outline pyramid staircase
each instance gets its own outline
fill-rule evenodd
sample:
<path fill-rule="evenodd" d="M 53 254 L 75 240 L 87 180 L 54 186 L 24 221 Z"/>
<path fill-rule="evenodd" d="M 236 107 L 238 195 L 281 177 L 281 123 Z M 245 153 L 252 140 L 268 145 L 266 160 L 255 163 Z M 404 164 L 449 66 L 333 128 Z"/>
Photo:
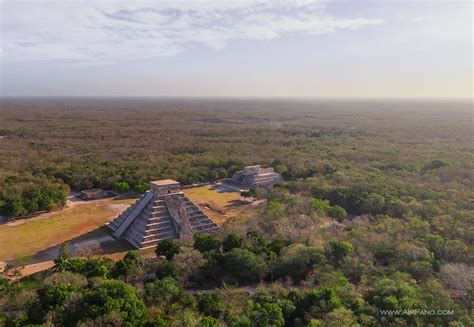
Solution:
<path fill-rule="evenodd" d="M 178 239 L 191 236 L 195 233 L 210 233 L 219 229 L 218 225 L 210 219 L 193 203 L 182 193 L 173 188 L 173 193 L 163 192 L 163 189 L 158 190 L 151 190 L 147 192 L 131 206 L 107 225 L 112 230 L 112 234 L 115 238 L 127 240 L 130 244 L 139 249 L 154 247 L 161 241 L 167 239 Z"/>

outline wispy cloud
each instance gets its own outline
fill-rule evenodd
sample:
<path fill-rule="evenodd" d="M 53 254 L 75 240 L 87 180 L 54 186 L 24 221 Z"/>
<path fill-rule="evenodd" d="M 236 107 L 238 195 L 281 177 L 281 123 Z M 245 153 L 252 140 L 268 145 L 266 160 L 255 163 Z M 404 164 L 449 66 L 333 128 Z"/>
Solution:
<path fill-rule="evenodd" d="M 79 0 L 57 2 L 39 1 L 2 0 L 1 35 L 2 61 L 60 60 L 69 62 L 97 64 L 101 62 L 106 63 L 128 60 L 137 60 L 176 55 L 197 47 L 205 47 L 218 50 L 235 40 L 269 40 L 292 34 L 299 35 L 313 35 L 329 33 L 344 29 L 357 29 L 365 26 L 381 24 L 383 20 L 378 18 L 356 17 L 345 18 L 337 17 L 328 13 L 324 4 L 320 2 L 307 0 L 289 2 L 271 1 L 140 1 L 136 2 L 122 1 L 85 1 Z"/>

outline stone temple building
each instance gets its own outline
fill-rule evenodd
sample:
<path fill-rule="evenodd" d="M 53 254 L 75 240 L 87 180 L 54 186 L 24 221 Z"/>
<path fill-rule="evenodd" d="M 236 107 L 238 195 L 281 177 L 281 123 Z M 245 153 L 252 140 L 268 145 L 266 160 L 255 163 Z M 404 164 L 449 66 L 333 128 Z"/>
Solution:
<path fill-rule="evenodd" d="M 180 191 L 180 183 L 170 179 L 150 182 L 150 189 L 131 206 L 107 225 L 112 231 L 112 235 L 118 239 L 124 239 L 136 248 L 141 249 L 154 247 L 161 241 L 165 239 L 182 239 L 191 238 L 194 233 L 209 233 L 219 229 L 218 225 L 209 218 L 193 203 Z"/>
<path fill-rule="evenodd" d="M 251 166 L 245 166 L 244 170 L 238 171 L 229 179 L 224 182 L 233 186 L 237 186 L 242 189 L 251 189 L 259 187 L 267 188 L 272 188 L 276 184 L 282 182 L 283 180 L 282 176 L 274 171 L 272 167 L 267 168 L 263 168 L 259 165 L 255 165 Z"/>

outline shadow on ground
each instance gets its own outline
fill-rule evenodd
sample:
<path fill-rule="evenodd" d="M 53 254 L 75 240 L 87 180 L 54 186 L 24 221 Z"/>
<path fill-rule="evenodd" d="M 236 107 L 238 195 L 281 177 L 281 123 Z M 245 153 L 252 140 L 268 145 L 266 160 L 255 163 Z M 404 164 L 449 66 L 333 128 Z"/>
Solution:
<path fill-rule="evenodd" d="M 224 208 L 228 209 L 241 207 L 242 206 L 246 206 L 250 204 L 251 202 L 244 200 L 231 200 Z"/>
<path fill-rule="evenodd" d="M 105 226 L 100 227 L 87 233 L 71 239 L 67 241 L 69 244 L 69 249 L 73 255 L 77 255 L 85 253 L 92 255 L 108 255 L 132 250 L 133 248 L 129 243 L 123 240 L 117 240 L 112 237 L 109 229 Z M 27 264 L 33 264 L 53 260 L 58 256 L 59 250 L 62 244 L 60 244 L 48 248 L 34 254 Z M 19 260 L 17 259 L 6 260 L 6 263 L 15 266 L 19 264 Z"/>
<path fill-rule="evenodd" d="M 234 189 L 228 188 L 224 186 L 220 185 L 214 185 L 210 187 L 210 189 L 219 193 L 238 193 L 238 191 Z"/>

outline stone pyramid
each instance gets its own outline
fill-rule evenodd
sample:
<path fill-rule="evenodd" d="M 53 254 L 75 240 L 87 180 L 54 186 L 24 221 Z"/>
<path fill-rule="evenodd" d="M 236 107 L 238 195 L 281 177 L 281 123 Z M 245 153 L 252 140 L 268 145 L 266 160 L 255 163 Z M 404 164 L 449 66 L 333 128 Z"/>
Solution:
<path fill-rule="evenodd" d="M 218 225 L 210 219 L 193 203 L 180 191 L 180 183 L 172 180 L 151 181 L 149 190 L 131 206 L 107 225 L 112 230 L 114 238 L 127 240 L 130 244 L 139 249 L 154 247 L 161 241 L 165 239 L 178 239 L 189 238 L 195 233 L 209 233 L 219 229 Z"/>

